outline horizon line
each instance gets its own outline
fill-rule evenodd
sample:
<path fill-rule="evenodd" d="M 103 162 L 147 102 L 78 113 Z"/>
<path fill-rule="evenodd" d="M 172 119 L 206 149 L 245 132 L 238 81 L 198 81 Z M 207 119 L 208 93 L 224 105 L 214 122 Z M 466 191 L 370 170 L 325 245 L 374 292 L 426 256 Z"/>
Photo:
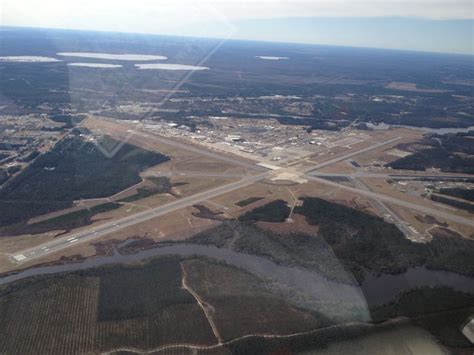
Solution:
<path fill-rule="evenodd" d="M 137 32 L 104 30 L 94 29 L 55 27 L 21 26 L 15 25 L 0 25 L 0 28 L 21 29 L 59 31 L 86 32 L 95 33 L 133 35 L 182 38 L 223 41 L 238 41 L 258 43 L 275 44 L 300 45 L 308 46 L 331 47 L 353 49 L 360 49 L 403 52 L 418 54 L 424 54 L 456 56 L 474 57 L 474 50 L 470 52 L 456 52 L 434 51 L 386 47 L 366 46 L 356 46 L 336 44 L 305 42 L 293 42 L 274 40 L 266 40 L 246 38 L 228 38 L 208 36 L 198 36 L 163 33 Z M 387 18 L 410 19 L 417 19 L 431 21 L 457 21 L 462 22 L 469 21 L 474 23 L 474 19 L 442 20 L 433 20 L 415 17 L 406 17 L 389 16 L 385 17 L 350 17 L 353 18 L 369 18 L 378 19 Z M 285 19 L 300 19 L 299 17 L 289 17 Z M 303 17 L 302 19 L 308 19 L 311 17 Z M 244 20 L 247 21 L 260 21 L 258 20 Z M 261 21 L 268 21 L 268 19 L 264 19 Z"/>

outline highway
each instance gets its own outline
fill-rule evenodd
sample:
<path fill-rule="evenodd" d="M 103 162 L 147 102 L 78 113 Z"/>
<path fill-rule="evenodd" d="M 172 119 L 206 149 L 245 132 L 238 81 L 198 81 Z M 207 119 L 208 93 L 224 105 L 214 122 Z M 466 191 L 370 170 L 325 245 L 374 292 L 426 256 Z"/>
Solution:
<path fill-rule="evenodd" d="M 169 213 L 224 194 L 251 185 L 256 182 L 270 176 L 270 172 L 260 174 L 246 177 L 236 182 L 231 183 L 187 197 L 178 200 L 165 205 L 109 222 L 87 230 L 69 234 L 64 237 L 43 244 L 39 246 L 22 251 L 12 256 L 13 260 L 17 263 L 23 263 L 39 257 L 43 257 L 71 246 L 80 242 L 91 241 L 117 231 L 158 217 Z"/>

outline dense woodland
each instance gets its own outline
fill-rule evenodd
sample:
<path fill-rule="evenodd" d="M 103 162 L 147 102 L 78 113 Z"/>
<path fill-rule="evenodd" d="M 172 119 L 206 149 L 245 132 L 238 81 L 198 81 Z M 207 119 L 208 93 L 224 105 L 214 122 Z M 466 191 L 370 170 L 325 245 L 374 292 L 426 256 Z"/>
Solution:
<path fill-rule="evenodd" d="M 441 135 L 433 135 L 414 145 L 422 144 L 423 148 L 414 151 L 414 154 L 397 160 L 387 165 L 393 169 L 412 170 L 424 170 L 432 168 L 436 168 L 442 171 L 447 172 L 474 174 L 474 130 L 468 133 L 464 133 Z M 408 145 L 407 149 L 411 149 Z"/>
<path fill-rule="evenodd" d="M 0 227 L 24 221 L 32 217 L 58 210 L 71 207 L 74 200 L 107 197 L 119 192 L 141 181 L 139 173 L 148 168 L 169 160 L 168 157 L 139 148 L 125 143 L 113 157 L 107 158 L 94 143 L 86 142 L 76 137 L 69 137 L 57 144 L 53 150 L 39 157 L 23 171 L 0 190 Z M 115 146 L 118 142 L 108 137 L 104 137 L 100 144 Z"/>
<path fill-rule="evenodd" d="M 431 243 L 427 244 L 414 243 L 407 239 L 395 225 L 385 222 L 382 218 L 335 203 L 317 198 L 304 198 L 303 206 L 295 208 L 295 212 L 305 216 L 308 222 L 319 227 L 318 236 L 296 233 L 289 237 L 264 230 L 249 222 L 232 222 L 218 227 L 212 231 L 204 232 L 192 238 L 192 242 L 201 244 L 214 245 L 221 248 L 232 245 L 233 249 L 240 252 L 262 256 L 282 265 L 302 267 L 320 272 L 329 278 L 345 282 L 353 275 L 360 283 L 364 280 L 366 273 L 379 274 L 397 274 L 405 272 L 410 267 L 423 266 L 434 269 L 449 271 L 474 277 L 474 266 L 471 261 L 474 257 L 474 241 L 462 238 L 435 235 Z M 249 212 L 248 216 L 258 216 L 259 220 L 273 220 L 275 202 L 255 209 L 258 213 Z M 269 218 L 261 217 L 262 211 L 269 213 Z M 349 275 L 341 269 L 341 264 L 346 269 Z"/>
<path fill-rule="evenodd" d="M 212 70 L 195 73 L 183 83 L 183 73 L 137 70 L 132 63 L 94 60 L 98 62 L 121 64 L 122 68 L 112 71 L 68 67 L 66 61 L 51 63 L 0 63 L 0 85 L 2 92 L 0 103 L 6 105 L 1 112 L 5 114 L 40 113 L 54 114 L 57 119 L 72 124 L 63 114 L 64 109 L 87 114 L 92 110 L 121 119 L 136 119 L 155 116 L 191 125 L 189 116 L 219 116 L 231 112 L 236 117 L 255 117 L 250 114 L 278 114 L 280 122 L 287 124 L 303 124 L 313 128 L 333 130 L 343 128 L 354 122 L 386 123 L 438 128 L 472 126 L 474 117 L 473 88 L 474 71 L 471 57 L 435 54 L 415 53 L 388 50 L 362 49 L 309 45 L 263 43 L 244 41 L 226 41 L 144 35 L 101 33 L 80 31 L 25 29 L 15 29 L 2 33 L 2 52 L 6 55 L 41 55 L 55 57 L 57 52 L 85 52 L 159 54 L 166 55 L 171 63 L 196 64 L 206 59 L 205 65 Z M 116 108 L 127 102 L 162 103 L 167 94 L 159 94 L 178 88 L 175 98 L 216 98 L 220 99 L 251 98 L 268 95 L 287 95 L 299 97 L 299 101 L 313 105 L 313 110 L 295 115 L 284 107 L 268 100 L 257 100 L 258 104 L 250 111 L 228 101 L 225 106 L 207 105 L 201 100 L 198 105 L 166 101 L 162 107 L 171 111 L 150 112 L 144 115 L 122 112 Z M 257 58 L 263 52 L 289 57 L 286 61 L 264 61 Z M 412 89 L 388 85 L 393 82 L 414 84 Z M 43 108 L 46 102 L 50 109 Z"/>

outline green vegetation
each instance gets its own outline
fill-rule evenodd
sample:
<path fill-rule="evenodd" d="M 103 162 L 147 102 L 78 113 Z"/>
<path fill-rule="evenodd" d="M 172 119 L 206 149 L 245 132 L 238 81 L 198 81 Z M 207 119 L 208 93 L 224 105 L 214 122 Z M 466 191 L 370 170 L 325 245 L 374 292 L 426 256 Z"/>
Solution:
<path fill-rule="evenodd" d="M 461 325 L 467 320 L 474 310 L 474 299 L 471 295 L 454 291 L 448 288 L 421 288 L 401 294 L 398 298 L 389 304 L 377 307 L 371 310 L 372 318 L 377 322 L 384 321 L 394 317 L 403 316 L 411 318 L 418 324 L 432 333 L 445 345 L 456 347 L 470 347 L 470 343 L 461 332 Z"/>
<path fill-rule="evenodd" d="M 32 229 L 36 227 L 41 228 L 41 227 L 48 228 L 65 229 L 67 230 L 75 228 L 79 226 L 87 225 L 91 223 L 91 219 L 94 215 L 117 209 L 121 207 L 121 205 L 117 203 L 107 203 L 91 207 L 91 208 L 63 215 L 50 219 L 30 225 Z"/>
<path fill-rule="evenodd" d="M 468 212 L 474 213 L 474 204 L 470 202 L 443 196 L 438 194 L 434 193 L 430 195 L 431 200 L 437 202 L 445 204 L 454 207 L 458 209 L 464 210 Z"/>
<path fill-rule="evenodd" d="M 250 198 L 243 200 L 240 201 L 235 204 L 240 207 L 244 207 L 254 203 L 263 199 L 263 197 L 250 197 Z"/>
<path fill-rule="evenodd" d="M 27 168 L 0 190 L 0 226 L 3 226 L 28 220 L 29 218 L 70 207 L 74 200 L 107 197 L 119 192 L 141 181 L 139 173 L 148 168 L 168 160 L 168 157 L 133 146 L 125 143 L 118 152 L 111 158 L 107 158 L 93 143 L 85 142 L 75 136 L 59 142 L 52 151 L 39 157 Z M 104 137 L 101 144 L 105 146 L 115 146 L 118 142 L 109 137 Z"/>
<path fill-rule="evenodd" d="M 63 274 L 35 277 L 0 287 L 0 354 L 47 354 L 94 353 L 108 352 L 123 347 L 131 347 L 146 350 L 177 343 L 211 345 L 217 343 L 212 330 L 201 308 L 190 293 L 181 287 L 181 276 L 180 259 L 172 257 L 159 258 L 142 265 L 129 266 L 117 265 Z"/>
<path fill-rule="evenodd" d="M 449 271 L 469 276 L 474 276 L 474 241 L 445 235 L 435 235 L 431 243 L 423 244 L 411 242 L 393 225 L 386 222 L 381 218 L 341 205 L 316 198 L 304 198 L 303 205 L 295 209 L 295 213 L 303 214 L 309 223 L 320 227 L 317 237 L 296 233 L 289 236 L 283 236 L 262 229 L 252 224 L 233 222 L 219 226 L 213 230 L 204 232 L 190 239 L 192 243 L 212 245 L 222 248 L 231 246 L 236 251 L 265 257 L 281 265 L 302 267 L 320 272 L 328 278 L 344 282 L 352 281 L 344 270 L 345 269 L 361 283 L 366 273 L 379 274 L 397 274 L 405 272 L 409 267 L 424 266 L 432 269 Z"/>
<path fill-rule="evenodd" d="M 149 263 L 146 268 L 122 268 L 106 269 L 100 273 L 100 287 L 98 317 L 99 321 L 122 320 L 142 317 L 155 314 L 163 308 L 179 304 L 192 304 L 196 301 L 188 292 L 181 288 L 181 269 L 178 259 L 169 259 L 163 258 Z"/>
<path fill-rule="evenodd" d="M 387 223 L 382 219 L 347 207 L 316 198 L 305 198 L 303 206 L 297 207 L 295 211 L 304 215 L 309 223 L 319 226 L 319 235 L 325 239 L 332 249 L 339 260 L 349 268 L 359 280 L 363 279 L 364 273 L 368 271 L 376 274 L 389 273 L 400 273 L 413 266 L 425 266 L 433 269 L 450 271 L 469 276 L 474 276 L 474 265 L 471 261 L 474 257 L 474 241 L 461 238 L 453 238 L 441 236 L 435 236 L 431 243 L 425 245 L 414 243 L 406 239 L 403 235 L 394 225 Z"/>
<path fill-rule="evenodd" d="M 227 347 L 232 354 L 241 355 L 284 354 L 317 354 L 319 350 L 323 353 L 332 344 L 337 344 L 340 342 L 353 340 L 356 345 L 358 340 L 367 336 L 381 334 L 385 331 L 396 329 L 397 326 L 391 324 L 376 326 L 364 325 L 360 324 L 358 325 L 342 325 L 338 327 L 332 327 L 320 329 L 312 333 L 299 335 L 289 338 L 274 338 L 250 337 L 231 344 Z"/>
<path fill-rule="evenodd" d="M 323 238 L 316 236 L 311 236 L 299 234 L 294 234 L 289 237 L 280 235 L 254 227 L 249 226 L 244 228 L 240 236 L 234 243 L 234 250 L 244 253 L 262 256 L 267 258 L 280 265 L 305 268 L 310 270 L 314 270 L 321 273 L 330 279 L 351 284 L 352 279 L 345 271 L 330 247 Z"/>
<path fill-rule="evenodd" d="M 276 200 L 265 205 L 257 208 L 239 217 L 239 221 L 253 221 L 276 222 L 283 222 L 287 219 L 289 215 L 291 210 L 286 201 L 280 200 Z"/>
<path fill-rule="evenodd" d="M 9 179 L 10 175 L 7 170 L 1 169 L 0 170 L 0 185 L 1 185 L 7 181 Z"/>
<path fill-rule="evenodd" d="M 67 231 L 92 224 L 92 219 L 95 215 L 120 208 L 122 204 L 114 203 L 106 203 L 89 208 L 69 213 L 39 222 L 31 224 L 20 223 L 16 225 L 0 228 L 0 235 L 6 235 L 11 236 L 27 234 L 39 234 L 54 230 L 63 230 Z"/>
<path fill-rule="evenodd" d="M 425 170 L 431 168 L 438 168 L 445 172 L 450 172 L 474 174 L 474 131 L 473 132 L 444 135 L 434 135 L 424 140 L 420 143 L 429 147 L 419 151 L 414 154 L 397 160 L 387 165 L 393 169 L 416 170 Z"/>
<path fill-rule="evenodd" d="M 469 201 L 474 202 L 474 189 L 453 188 L 443 188 L 441 189 L 440 189 L 439 193 L 442 194 L 455 197 Z"/>
<path fill-rule="evenodd" d="M 222 337 L 226 340 L 230 340 L 250 334 L 288 334 L 308 331 L 326 326 L 330 324 L 323 316 L 309 313 L 295 308 L 285 300 L 267 290 L 265 281 L 247 272 L 223 263 L 217 263 L 204 259 L 184 260 L 184 265 L 187 275 L 187 284 L 208 304 L 213 308 L 213 319 Z"/>
<path fill-rule="evenodd" d="M 63 123 L 65 124 L 64 128 L 71 128 L 75 127 L 78 123 L 82 122 L 87 116 L 85 115 L 77 115 L 77 116 L 65 114 L 55 114 L 49 116 L 50 119 L 56 122 Z"/>

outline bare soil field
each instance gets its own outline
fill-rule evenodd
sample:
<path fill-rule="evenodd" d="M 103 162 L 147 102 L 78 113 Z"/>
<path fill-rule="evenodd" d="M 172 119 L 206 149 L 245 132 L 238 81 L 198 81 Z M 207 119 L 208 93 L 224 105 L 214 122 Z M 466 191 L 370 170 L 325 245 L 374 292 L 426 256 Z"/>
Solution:
<path fill-rule="evenodd" d="M 391 89 L 405 91 L 415 92 L 426 93 L 443 93 L 447 92 L 446 90 L 432 89 L 428 89 L 418 88 L 416 84 L 415 83 L 399 82 L 392 82 L 386 86 L 384 88 Z"/>
<path fill-rule="evenodd" d="M 257 222 L 257 226 L 265 230 L 268 230 L 276 233 L 285 235 L 298 234 L 298 233 L 312 235 L 317 235 L 319 230 L 318 226 L 308 224 L 304 216 L 297 214 L 293 214 L 291 222 L 277 223 L 261 222 Z"/>

